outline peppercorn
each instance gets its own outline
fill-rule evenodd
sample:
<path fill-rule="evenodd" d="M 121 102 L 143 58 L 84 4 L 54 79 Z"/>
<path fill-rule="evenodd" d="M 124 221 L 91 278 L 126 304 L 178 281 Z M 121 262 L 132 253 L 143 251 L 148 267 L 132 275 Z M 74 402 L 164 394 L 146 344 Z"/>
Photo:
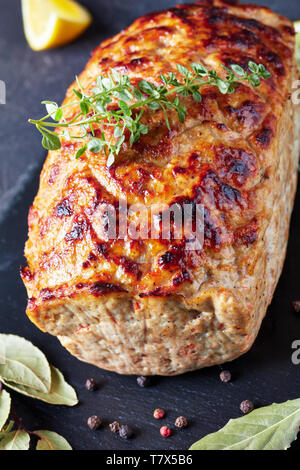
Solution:
<path fill-rule="evenodd" d="M 161 436 L 165 437 L 169 437 L 171 434 L 171 429 L 167 426 L 163 426 L 160 428 L 160 432 Z"/>
<path fill-rule="evenodd" d="M 146 376 L 141 376 L 137 377 L 137 382 L 140 387 L 146 387 L 150 385 L 150 378 Z"/>
<path fill-rule="evenodd" d="M 90 379 L 87 379 L 85 386 L 88 391 L 92 391 L 96 390 L 97 387 L 96 384 L 95 380 L 92 378 L 88 378 Z"/>
<path fill-rule="evenodd" d="M 119 430 L 119 434 L 123 439 L 127 439 L 133 436 L 133 430 L 127 425 L 121 425 Z"/>
<path fill-rule="evenodd" d="M 102 421 L 98 416 L 94 415 L 94 416 L 89 417 L 87 423 L 88 427 L 92 430 L 96 430 L 97 429 L 101 426 L 102 422 Z"/>
<path fill-rule="evenodd" d="M 229 370 L 223 370 L 222 372 L 221 370 L 220 376 L 220 380 L 225 383 L 229 382 L 231 379 L 231 374 Z"/>
<path fill-rule="evenodd" d="M 300 301 L 294 301 L 293 303 L 292 301 L 292 306 L 295 312 L 298 313 L 300 312 Z"/>
<path fill-rule="evenodd" d="M 187 419 L 185 417 L 181 416 L 180 416 L 176 418 L 175 422 L 175 426 L 179 428 L 183 428 L 187 427 L 188 423 Z"/>
<path fill-rule="evenodd" d="M 113 423 L 109 424 L 110 430 L 114 433 L 119 433 L 120 428 L 121 426 L 119 422 L 115 421 Z"/>
<path fill-rule="evenodd" d="M 158 419 L 162 419 L 165 415 L 165 411 L 162 409 L 158 408 L 156 409 L 155 409 L 153 414 L 154 418 Z"/>
<path fill-rule="evenodd" d="M 254 404 L 249 400 L 245 400 L 241 402 L 240 406 L 240 410 L 245 414 L 250 413 L 254 408 Z"/>

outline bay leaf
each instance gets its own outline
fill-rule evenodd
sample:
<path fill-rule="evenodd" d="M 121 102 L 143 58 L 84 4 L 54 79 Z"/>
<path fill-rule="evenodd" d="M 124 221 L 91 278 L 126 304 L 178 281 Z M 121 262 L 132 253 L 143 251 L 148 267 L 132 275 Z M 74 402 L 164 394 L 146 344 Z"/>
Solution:
<path fill-rule="evenodd" d="M 11 420 L 4 428 L 3 427 L 0 433 L 0 439 L 2 439 L 5 435 L 11 431 L 15 423 Z"/>
<path fill-rule="evenodd" d="M 5 436 L 0 442 L 0 450 L 27 450 L 29 449 L 30 441 L 30 437 L 28 433 L 22 430 L 18 430 L 7 433 Z"/>
<path fill-rule="evenodd" d="M 64 438 L 55 432 L 42 430 L 37 430 L 39 431 L 34 431 L 34 435 L 35 433 L 40 439 L 37 444 L 36 449 L 37 450 L 72 450 L 72 448 L 65 438 Z"/>
<path fill-rule="evenodd" d="M 291 442 L 297 438 L 300 424 L 300 399 L 295 399 L 278 404 L 274 404 L 257 409 L 246 415 L 240 418 L 230 420 L 223 428 L 216 432 L 208 435 L 192 445 L 189 450 L 285 450 L 290 447 Z"/>
<path fill-rule="evenodd" d="M 0 334 L 0 342 L 2 346 L 0 353 L 0 379 L 29 387 L 42 392 L 46 393 L 50 391 L 51 383 L 51 378 L 50 367 L 44 354 L 30 342 L 19 336 L 7 334 Z"/>
<path fill-rule="evenodd" d="M 38 399 L 51 404 L 63 405 L 72 406 L 76 405 L 78 401 L 76 393 L 72 386 L 68 384 L 65 380 L 63 375 L 58 369 L 51 365 L 51 388 L 49 393 L 40 392 L 31 388 L 27 387 L 7 381 L 3 381 L 5 385 L 18 392 L 27 396 Z"/>
<path fill-rule="evenodd" d="M 0 431 L 1 431 L 5 424 L 8 418 L 10 412 L 11 404 L 11 400 L 10 396 L 8 392 L 4 390 L 3 389 L 0 393 Z"/>

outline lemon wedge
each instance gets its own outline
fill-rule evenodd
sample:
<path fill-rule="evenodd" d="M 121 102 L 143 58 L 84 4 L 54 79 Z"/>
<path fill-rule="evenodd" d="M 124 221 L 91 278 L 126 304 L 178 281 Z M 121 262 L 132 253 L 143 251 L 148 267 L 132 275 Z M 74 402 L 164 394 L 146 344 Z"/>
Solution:
<path fill-rule="evenodd" d="M 295 48 L 296 54 L 296 58 L 298 66 L 299 71 L 300 69 L 300 21 L 296 21 L 295 23 L 294 21 L 294 26 L 296 34 L 296 50 Z"/>
<path fill-rule="evenodd" d="M 91 23 L 92 18 L 89 12 L 83 7 L 74 1 L 70 0 L 22 0 L 22 12 L 25 35 L 30 47 L 34 50 L 42 50 L 63 45 L 70 42 L 80 35 Z"/>

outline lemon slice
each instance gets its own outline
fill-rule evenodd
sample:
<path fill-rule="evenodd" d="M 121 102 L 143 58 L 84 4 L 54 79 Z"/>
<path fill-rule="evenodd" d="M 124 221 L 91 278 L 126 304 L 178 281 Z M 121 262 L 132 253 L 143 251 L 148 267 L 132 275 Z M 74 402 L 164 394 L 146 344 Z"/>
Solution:
<path fill-rule="evenodd" d="M 300 71 L 300 21 L 295 21 L 294 24 L 296 35 L 296 46 L 295 46 L 297 65 L 298 63 L 298 68 Z"/>
<path fill-rule="evenodd" d="M 89 12 L 83 7 L 77 3 L 71 0 L 22 0 L 22 11 L 25 35 L 30 47 L 34 50 L 42 50 L 59 46 L 70 42 L 80 35 L 91 23 L 92 18 Z"/>

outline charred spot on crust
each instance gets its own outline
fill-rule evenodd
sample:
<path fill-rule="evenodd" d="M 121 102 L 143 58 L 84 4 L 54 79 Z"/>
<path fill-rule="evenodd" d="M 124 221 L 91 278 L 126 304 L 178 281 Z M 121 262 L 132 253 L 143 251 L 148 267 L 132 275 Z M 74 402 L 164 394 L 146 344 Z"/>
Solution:
<path fill-rule="evenodd" d="M 210 25 L 214 25 L 217 23 L 223 22 L 226 20 L 227 14 L 227 9 L 225 8 L 214 7 L 212 8 L 207 9 L 206 16 L 207 14 L 207 23 Z"/>
<path fill-rule="evenodd" d="M 183 269 L 181 273 L 172 280 L 174 287 L 176 287 L 184 283 L 184 282 L 191 281 L 188 271 L 185 269 Z"/>
<path fill-rule="evenodd" d="M 65 198 L 59 203 L 57 205 L 54 212 L 55 215 L 62 218 L 63 217 L 68 217 L 72 215 L 73 213 L 73 208 L 69 198 Z"/>
<path fill-rule="evenodd" d="M 28 281 L 28 282 L 32 280 L 33 279 L 33 275 L 30 270 L 28 266 L 24 267 L 21 266 L 20 269 L 20 275 L 22 279 Z"/>
<path fill-rule="evenodd" d="M 90 289 L 90 293 L 96 297 L 112 292 L 127 292 L 126 290 L 121 287 L 114 284 L 108 283 L 96 282 L 91 285 Z"/>
<path fill-rule="evenodd" d="M 266 48 L 262 48 L 259 50 L 259 54 L 262 58 L 263 56 L 264 61 L 272 65 L 272 66 L 275 70 L 276 73 L 281 76 L 284 76 L 286 72 L 285 71 L 285 67 L 284 67 L 280 56 L 272 51 Z"/>
<path fill-rule="evenodd" d="M 206 206 L 204 209 L 204 246 L 215 249 L 220 249 L 221 245 L 221 232 L 220 228 L 215 225 L 212 219 L 209 209 Z"/>
<path fill-rule="evenodd" d="M 139 66 L 145 64 L 149 62 L 149 59 L 146 57 L 137 57 L 139 58 L 135 58 L 131 59 L 130 64 L 130 65 L 133 69 L 135 66 Z"/>
<path fill-rule="evenodd" d="M 172 169 L 172 172 L 175 177 L 178 174 L 183 174 L 187 173 L 187 168 L 179 166 L 177 166 Z"/>
<path fill-rule="evenodd" d="M 263 111 L 264 106 L 249 100 L 245 100 L 240 106 L 236 108 L 231 106 L 226 106 L 226 110 L 229 114 L 233 115 L 236 120 L 240 123 L 249 124 L 249 126 L 253 126 L 258 123 L 261 119 L 261 111 Z"/>
<path fill-rule="evenodd" d="M 138 280 L 140 279 L 142 273 L 140 272 L 139 265 L 133 261 L 129 259 L 124 256 L 120 256 L 122 257 L 116 258 L 113 260 L 117 263 L 116 264 L 120 265 L 127 274 L 132 275 Z"/>
<path fill-rule="evenodd" d="M 155 296 L 166 297 L 171 296 L 172 294 L 163 290 L 162 288 L 158 287 L 154 289 L 154 290 L 147 293 L 142 293 L 138 294 L 140 298 L 149 297 L 157 297 Z"/>
<path fill-rule="evenodd" d="M 72 228 L 65 236 L 65 241 L 69 242 L 73 242 L 84 239 L 83 238 L 85 233 L 88 229 L 88 223 L 86 219 L 81 217 L 82 216 L 77 216 L 74 221 Z"/>
<path fill-rule="evenodd" d="M 234 234 L 234 241 L 239 245 L 247 245 L 255 243 L 257 239 L 258 224 L 256 218 L 254 218 L 250 223 L 236 230 Z"/>
<path fill-rule="evenodd" d="M 255 174 L 257 170 L 256 160 L 253 154 L 251 154 L 240 148 L 237 148 L 220 146 L 216 148 L 216 160 L 218 172 L 218 175 L 223 179 L 229 183 L 232 183 L 237 186 L 242 186 L 250 176 Z"/>
<path fill-rule="evenodd" d="M 167 270 L 173 269 L 179 266 L 183 263 L 184 251 L 184 249 L 182 245 L 174 245 L 166 252 L 158 258 L 158 264 L 160 268 L 165 269 L 169 269 Z"/>
<path fill-rule="evenodd" d="M 97 256 L 92 252 L 91 251 L 88 257 L 89 262 L 90 261 L 94 261 L 97 260 Z"/>
<path fill-rule="evenodd" d="M 59 165 L 52 165 L 49 176 L 48 183 L 50 185 L 54 184 L 56 180 L 58 175 L 59 175 L 60 169 Z"/>
<path fill-rule="evenodd" d="M 84 261 L 82 264 L 82 268 L 84 269 L 88 269 L 86 268 L 90 267 L 90 262 L 88 261 Z"/>
<path fill-rule="evenodd" d="M 211 202 L 216 205 L 217 208 L 221 210 L 227 210 L 237 205 L 243 206 L 243 200 L 240 191 L 234 188 L 226 183 L 222 182 L 218 177 L 212 170 L 208 170 L 206 174 L 202 179 L 199 187 L 195 187 L 195 193 L 199 193 L 199 189 L 204 191 L 209 197 Z"/>
<path fill-rule="evenodd" d="M 45 289 L 41 289 L 40 294 L 42 298 L 42 301 L 46 301 L 55 299 L 56 297 L 54 293 L 49 289 L 47 288 L 43 288 Z"/>
<path fill-rule="evenodd" d="M 269 145 L 274 134 L 272 129 L 265 127 L 263 127 L 256 135 L 256 140 L 258 144 L 262 147 L 266 149 Z"/>
<path fill-rule="evenodd" d="M 100 243 L 97 245 L 97 249 L 99 253 L 99 254 L 104 255 L 102 256 L 106 257 L 108 253 L 108 245 L 105 243 Z"/>

